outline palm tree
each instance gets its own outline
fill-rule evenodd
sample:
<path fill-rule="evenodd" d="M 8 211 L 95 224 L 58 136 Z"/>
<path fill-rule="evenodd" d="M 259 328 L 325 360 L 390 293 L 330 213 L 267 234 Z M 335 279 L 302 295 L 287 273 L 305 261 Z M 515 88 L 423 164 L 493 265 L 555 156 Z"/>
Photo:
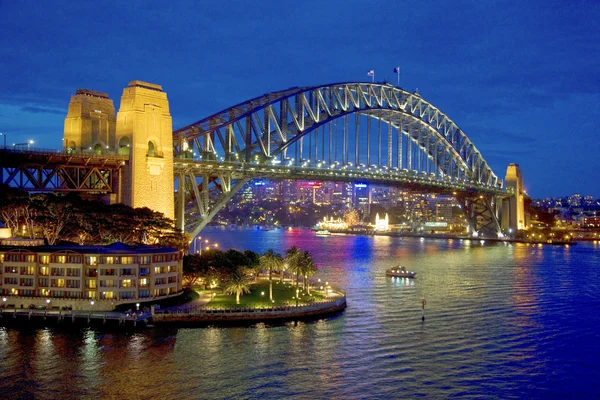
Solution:
<path fill-rule="evenodd" d="M 272 290 L 272 273 L 273 269 L 281 270 L 283 265 L 283 259 L 281 255 L 277 253 L 275 253 L 273 249 L 270 249 L 262 255 L 261 255 L 259 259 L 260 267 L 268 270 L 269 274 L 269 297 L 271 302 L 273 301 Z"/>
<path fill-rule="evenodd" d="M 292 274 L 292 285 L 293 283 L 293 276 L 296 275 L 296 286 L 298 286 L 298 276 L 300 269 L 300 255 L 301 255 L 300 251 L 295 245 L 286 250 L 285 260 L 288 264 L 288 268 Z"/>
<path fill-rule="evenodd" d="M 303 282 L 304 288 L 307 292 L 307 294 L 310 294 L 309 287 L 309 283 L 308 278 L 316 274 L 318 270 L 314 263 L 311 255 L 306 250 L 302 255 L 301 267 L 302 271 L 301 272 L 304 278 Z"/>
<path fill-rule="evenodd" d="M 240 295 L 250 293 L 248 285 L 248 280 L 246 276 L 243 272 L 241 268 L 239 268 L 231 275 L 224 289 L 225 294 L 236 294 L 236 304 L 240 305 L 239 304 Z"/>

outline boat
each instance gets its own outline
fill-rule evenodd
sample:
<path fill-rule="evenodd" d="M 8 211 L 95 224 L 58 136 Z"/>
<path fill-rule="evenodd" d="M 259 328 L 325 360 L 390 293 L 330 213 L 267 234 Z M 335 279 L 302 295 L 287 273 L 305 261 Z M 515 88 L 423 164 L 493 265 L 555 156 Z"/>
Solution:
<path fill-rule="evenodd" d="M 393 267 L 387 270 L 386 272 L 386 276 L 402 278 L 416 278 L 416 272 L 412 271 L 408 271 L 404 266 L 396 266 L 398 267 Z"/>
<path fill-rule="evenodd" d="M 327 230 L 319 230 L 315 232 L 316 237 L 317 236 L 329 236 L 332 234 Z"/>

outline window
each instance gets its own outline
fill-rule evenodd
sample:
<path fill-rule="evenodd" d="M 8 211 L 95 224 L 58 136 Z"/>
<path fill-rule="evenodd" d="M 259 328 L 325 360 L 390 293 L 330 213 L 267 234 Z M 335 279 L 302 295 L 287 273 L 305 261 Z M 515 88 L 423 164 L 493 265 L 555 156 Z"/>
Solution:
<path fill-rule="evenodd" d="M 114 257 L 105 257 L 105 264 L 114 264 Z"/>
<path fill-rule="evenodd" d="M 4 269 L 4 273 L 18 273 L 17 267 L 6 266 Z"/>
<path fill-rule="evenodd" d="M 48 287 L 48 278 L 39 278 L 38 281 L 38 286 L 43 287 Z"/>
<path fill-rule="evenodd" d="M 109 269 L 101 270 L 101 275 L 108 276 L 112 276 L 116 275 L 116 270 L 111 268 L 112 269 Z"/>
<path fill-rule="evenodd" d="M 58 255 L 60 256 L 56 256 L 56 262 L 59 263 L 66 263 L 66 255 Z"/>
<path fill-rule="evenodd" d="M 40 260 L 39 263 L 42 264 L 49 264 L 50 260 L 50 256 L 48 255 L 42 255 L 44 256 L 40 256 L 39 259 Z"/>
<path fill-rule="evenodd" d="M 148 283 L 148 279 L 146 278 L 141 278 L 139 281 L 139 286 L 142 287 L 147 287 Z"/>
<path fill-rule="evenodd" d="M 74 268 L 67 268 L 67 276 L 80 276 L 80 269 Z"/>
<path fill-rule="evenodd" d="M 141 256 L 140 259 L 140 264 L 150 264 L 151 261 L 151 257 L 149 256 Z"/>
<path fill-rule="evenodd" d="M 21 278 L 20 282 L 20 286 L 33 286 L 33 278 Z"/>
<path fill-rule="evenodd" d="M 51 275 L 54 276 L 64 276 L 65 274 L 65 268 L 51 268 Z"/>
<path fill-rule="evenodd" d="M 18 283 L 18 278 L 4 278 L 4 284 L 17 285 Z"/>
<path fill-rule="evenodd" d="M 58 278 L 60 279 L 51 279 L 51 287 L 57 287 L 61 288 L 65 286 L 65 281 L 66 280 Z"/>
<path fill-rule="evenodd" d="M 97 265 L 97 257 L 93 256 L 87 256 L 86 259 L 86 264 L 93 266 Z"/>
<path fill-rule="evenodd" d="M 128 291 L 126 292 L 121 292 L 119 297 L 121 298 L 119 299 L 133 299 L 134 297 L 134 292 Z"/>
<path fill-rule="evenodd" d="M 114 292 L 101 292 L 101 299 L 113 299 L 114 297 Z"/>
<path fill-rule="evenodd" d="M 71 279 L 67 280 L 67 287 L 70 288 L 80 288 L 80 281 L 78 280 L 74 280 Z"/>
<path fill-rule="evenodd" d="M 131 279 L 126 279 L 121 281 L 121 287 L 126 288 L 128 288 L 132 286 L 132 284 Z"/>
<path fill-rule="evenodd" d="M 97 275 L 97 269 L 93 268 L 86 268 L 86 276 L 89 277 L 96 277 Z"/>
<path fill-rule="evenodd" d="M 20 275 L 34 275 L 34 270 L 36 269 L 32 266 L 27 266 L 29 267 L 20 267 Z"/>
<path fill-rule="evenodd" d="M 49 268 L 46 266 L 41 266 L 39 269 L 39 275 L 42 276 L 48 276 L 49 274 Z"/>
<path fill-rule="evenodd" d="M 121 264 L 134 264 L 134 257 L 130 256 L 123 256 L 125 257 L 121 257 Z"/>
<path fill-rule="evenodd" d="M 96 280 L 92 279 L 93 280 L 87 280 L 86 287 L 91 289 L 95 289 L 97 288 L 97 284 Z"/>
<path fill-rule="evenodd" d="M 68 262 L 70 263 L 74 263 L 78 264 L 82 263 L 82 257 L 79 255 L 70 255 L 68 258 Z"/>

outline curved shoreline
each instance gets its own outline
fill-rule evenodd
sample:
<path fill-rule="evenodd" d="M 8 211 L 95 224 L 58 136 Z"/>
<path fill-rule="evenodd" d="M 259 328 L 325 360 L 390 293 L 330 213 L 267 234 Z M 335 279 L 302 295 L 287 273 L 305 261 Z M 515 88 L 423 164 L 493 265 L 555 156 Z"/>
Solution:
<path fill-rule="evenodd" d="M 228 308 L 218 309 L 204 308 L 186 311 L 167 311 L 153 310 L 151 323 L 159 325 L 192 326 L 242 324 L 252 324 L 264 322 L 277 323 L 299 320 L 313 319 L 335 315 L 343 311 L 347 306 L 345 293 L 330 301 L 306 305 L 264 308 Z"/>

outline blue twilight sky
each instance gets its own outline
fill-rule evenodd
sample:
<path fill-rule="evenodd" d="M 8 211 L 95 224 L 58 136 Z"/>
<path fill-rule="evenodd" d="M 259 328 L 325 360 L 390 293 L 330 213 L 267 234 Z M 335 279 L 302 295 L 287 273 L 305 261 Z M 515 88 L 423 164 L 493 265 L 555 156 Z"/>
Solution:
<path fill-rule="evenodd" d="M 527 190 L 534 198 L 566 196 L 576 192 L 600 198 L 600 155 L 597 136 L 600 131 L 600 0 L 483 1 L 350 1 L 204 1 L 0 0 L 0 129 L 10 144 L 35 140 L 35 147 L 60 149 L 63 124 L 71 94 L 80 87 L 109 93 L 117 109 L 122 91 L 132 79 L 161 84 L 169 97 L 174 128 L 182 127 L 228 107 L 265 93 L 291 87 L 347 81 L 370 81 L 366 71 L 375 69 L 375 80 L 397 82 L 392 68 L 401 66 L 401 87 L 410 90 L 418 89 L 421 95 L 451 117 L 470 137 L 497 174 L 503 178 L 507 164 L 513 161 L 521 165 Z"/>

